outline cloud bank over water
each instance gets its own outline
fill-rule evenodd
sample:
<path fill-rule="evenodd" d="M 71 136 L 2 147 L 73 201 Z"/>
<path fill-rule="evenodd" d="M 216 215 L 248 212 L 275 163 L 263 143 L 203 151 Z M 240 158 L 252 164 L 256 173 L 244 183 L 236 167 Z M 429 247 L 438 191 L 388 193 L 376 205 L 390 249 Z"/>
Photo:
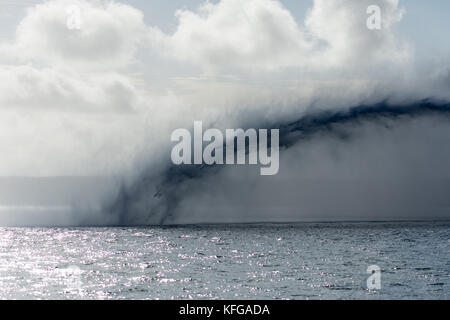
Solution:
<path fill-rule="evenodd" d="M 395 28 L 408 13 L 396 0 L 359 1 L 345 0 L 333 1 L 315 0 L 304 21 L 298 21 L 282 2 L 269 0 L 221 0 L 216 3 L 206 2 L 196 10 L 181 9 L 176 12 L 177 23 L 172 32 L 164 32 L 159 27 L 144 21 L 145 13 L 124 2 L 80 1 L 48 1 L 30 8 L 17 27 L 14 40 L 0 42 L 0 175 L 44 177 L 67 176 L 100 176 L 113 177 L 107 187 L 99 188 L 88 202 L 82 193 L 68 201 L 72 209 L 66 224 L 99 225 L 223 222 L 448 218 L 450 205 L 445 197 L 449 190 L 450 130 L 448 114 L 450 99 L 450 61 L 429 62 L 416 59 L 414 45 L 398 36 Z M 191 129 L 195 120 L 203 121 L 205 126 L 217 128 L 278 128 L 282 129 L 280 174 L 270 178 L 258 176 L 258 167 L 247 166 L 213 167 L 174 167 L 170 160 L 171 132 L 179 127 Z M 377 4 L 382 12 L 382 30 L 368 30 L 366 7 Z M 80 9 L 80 30 L 67 28 L 67 7 L 76 4 Z M 28 219 L 8 219 L 8 224 L 27 224 Z M 51 215 L 46 215 L 44 224 L 53 225 Z"/>

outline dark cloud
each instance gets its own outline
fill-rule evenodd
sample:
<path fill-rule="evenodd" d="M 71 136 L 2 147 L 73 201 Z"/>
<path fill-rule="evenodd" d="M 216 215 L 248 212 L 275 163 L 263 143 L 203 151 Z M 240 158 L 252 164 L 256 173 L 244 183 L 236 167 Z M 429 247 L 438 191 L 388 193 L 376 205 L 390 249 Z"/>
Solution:
<path fill-rule="evenodd" d="M 117 215 L 118 224 L 151 224 L 217 222 L 293 221 L 312 220 L 422 219 L 450 218 L 450 201 L 447 196 L 450 185 L 450 176 L 447 172 L 450 155 L 449 135 L 450 131 L 450 104 L 421 101 L 416 104 L 397 106 L 384 102 L 370 106 L 357 106 L 346 111 L 310 113 L 300 119 L 287 124 L 271 124 L 266 127 L 280 128 L 281 173 L 274 177 L 259 177 L 257 168 L 247 167 L 170 166 L 159 174 L 155 174 L 154 168 L 150 168 L 128 187 L 124 185 L 114 203 L 106 209 L 111 215 Z"/>

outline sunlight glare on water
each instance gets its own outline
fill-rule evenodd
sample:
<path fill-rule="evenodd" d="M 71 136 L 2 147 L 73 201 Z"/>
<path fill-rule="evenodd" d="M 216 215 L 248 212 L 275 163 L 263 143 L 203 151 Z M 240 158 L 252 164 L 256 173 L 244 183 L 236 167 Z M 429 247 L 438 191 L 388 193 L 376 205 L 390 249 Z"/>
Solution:
<path fill-rule="evenodd" d="M 204 298 L 223 299 L 405 299 L 416 298 L 450 299 L 450 222 L 430 223 L 354 223 L 246 225 L 128 228 L 0 228 L 0 299 L 200 299 Z M 382 289 L 377 291 L 370 291 L 366 289 L 367 269 L 369 265 L 379 265 L 382 271 Z"/>

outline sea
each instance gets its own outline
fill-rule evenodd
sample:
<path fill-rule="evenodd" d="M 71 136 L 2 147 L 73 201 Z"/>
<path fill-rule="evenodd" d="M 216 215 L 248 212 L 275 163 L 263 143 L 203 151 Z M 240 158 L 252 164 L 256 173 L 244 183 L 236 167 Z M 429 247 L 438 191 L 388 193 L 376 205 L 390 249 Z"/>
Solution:
<path fill-rule="evenodd" d="M 274 224 L 204 225 L 153 227 L 56 228 L 0 228 L 0 299 L 140 299 L 231 299 L 235 300 L 286 299 L 450 299 L 450 221 L 432 222 L 359 222 Z"/>

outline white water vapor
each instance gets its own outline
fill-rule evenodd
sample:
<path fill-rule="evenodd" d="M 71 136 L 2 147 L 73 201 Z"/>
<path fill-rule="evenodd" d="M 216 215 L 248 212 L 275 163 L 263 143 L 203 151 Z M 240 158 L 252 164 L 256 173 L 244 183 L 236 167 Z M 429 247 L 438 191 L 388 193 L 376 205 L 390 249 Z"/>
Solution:
<path fill-rule="evenodd" d="M 270 0 L 221 0 L 216 3 L 206 2 L 196 10 L 181 9 L 176 12 L 177 26 L 169 33 L 145 21 L 144 12 L 125 3 L 101 1 L 46 1 L 30 8 L 17 26 L 14 39 L 0 42 L 0 174 L 6 187 L 21 177 L 37 179 L 29 187 L 16 186 L 13 192 L 0 187 L 0 225 L 97 225 L 223 222 L 448 218 L 450 205 L 445 196 L 450 187 L 448 172 L 450 126 L 446 110 L 450 101 L 450 60 L 436 64 L 416 59 L 413 45 L 397 35 L 396 26 L 408 12 L 395 0 L 315 0 L 304 21 L 298 21 L 282 2 Z M 355 107 L 385 104 L 387 108 L 400 106 L 413 109 L 424 101 L 438 107 L 429 112 L 386 115 L 383 110 L 372 117 L 354 117 L 349 120 L 335 122 L 332 117 L 326 117 L 324 126 L 315 126 L 305 135 L 290 134 L 290 141 L 280 152 L 280 174 L 272 178 L 260 177 L 252 166 L 214 168 L 199 173 L 175 169 L 170 161 L 171 133 L 178 128 L 191 129 L 196 119 L 213 128 L 279 128 L 311 116 L 320 118 L 322 112 L 345 113 Z M 36 219 L 27 214 L 8 213 L 7 207 L 16 208 L 18 204 L 25 208 L 46 206 L 65 209 L 63 214 L 50 211 Z M 373 31 L 366 27 L 367 7 L 374 4 L 382 9 L 382 29 Z M 79 31 L 67 28 L 67 8 L 74 5 L 80 8 L 81 25 Z M 42 184 L 47 184 L 37 196 L 34 191 Z M 64 195 L 57 191 L 62 185 L 68 189 Z"/>

